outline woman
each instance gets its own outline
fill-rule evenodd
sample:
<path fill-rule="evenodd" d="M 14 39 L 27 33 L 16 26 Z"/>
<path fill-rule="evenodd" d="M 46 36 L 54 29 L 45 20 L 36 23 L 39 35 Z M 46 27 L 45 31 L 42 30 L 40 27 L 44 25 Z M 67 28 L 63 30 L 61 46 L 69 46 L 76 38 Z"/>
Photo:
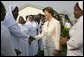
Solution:
<path fill-rule="evenodd" d="M 60 25 L 59 21 L 57 21 L 54 17 L 53 19 L 54 14 L 53 9 L 51 7 L 47 7 L 43 9 L 43 11 L 45 15 L 45 18 L 48 20 L 44 23 L 42 33 L 37 36 L 35 36 L 36 40 L 38 40 L 42 38 L 45 38 L 44 53 L 44 55 L 47 56 L 52 56 L 57 55 L 57 51 L 61 50 L 60 49 L 60 41 L 59 43 L 60 39 Z"/>
<path fill-rule="evenodd" d="M 20 28 L 22 32 L 22 33 L 27 34 L 27 28 L 25 26 L 25 21 L 22 16 L 20 16 L 18 21 L 18 25 Z"/>
<path fill-rule="evenodd" d="M 28 29 L 28 33 L 27 34 L 31 36 L 36 36 L 37 34 L 37 23 L 33 20 L 33 16 L 31 15 L 27 16 L 29 17 L 29 19 L 25 24 L 26 28 Z M 34 40 L 34 42 L 33 40 L 29 46 L 29 54 L 30 56 L 34 56 L 37 55 L 38 51 L 38 41 Z"/>
<path fill-rule="evenodd" d="M 22 33 L 18 25 L 15 20 L 17 19 L 18 13 L 19 11 L 17 6 L 11 5 L 8 7 L 8 10 L 5 18 L 3 24 L 4 25 L 8 28 L 11 34 L 11 38 L 13 42 L 15 48 L 21 51 L 22 52 L 21 55 L 24 56 L 28 56 L 29 54 L 29 50 L 28 49 L 29 45 L 28 44 L 28 40 L 29 36 L 25 34 Z"/>
<path fill-rule="evenodd" d="M 83 1 L 81 1 L 77 3 L 76 4 L 74 8 L 74 16 L 77 20 L 78 18 L 78 20 L 75 25 L 71 28 L 69 32 L 70 38 L 70 39 L 67 43 L 67 56 L 83 56 Z"/>
<path fill-rule="evenodd" d="M 9 31 L 2 23 L 4 20 L 4 18 L 6 14 L 5 10 L 6 11 L 4 6 L 1 1 L 1 56 L 16 56 L 16 53 L 13 45 L 11 44 L 13 44 L 11 40 L 10 32 Z"/>

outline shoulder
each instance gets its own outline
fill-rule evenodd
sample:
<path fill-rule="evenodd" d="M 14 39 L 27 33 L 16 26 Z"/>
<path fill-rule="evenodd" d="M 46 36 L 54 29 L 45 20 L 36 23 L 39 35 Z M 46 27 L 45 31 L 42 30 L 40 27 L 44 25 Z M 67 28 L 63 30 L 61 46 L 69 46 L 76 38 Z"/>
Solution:
<path fill-rule="evenodd" d="M 1 25 L 1 31 L 8 31 L 8 29 L 3 25 Z"/>
<path fill-rule="evenodd" d="M 83 16 L 81 16 L 78 21 L 78 22 L 83 23 Z"/>
<path fill-rule="evenodd" d="M 79 19 L 74 26 L 76 27 L 79 26 L 77 27 L 81 26 L 80 27 L 82 26 L 83 28 L 83 17 L 80 17 Z"/>
<path fill-rule="evenodd" d="M 18 23 L 19 26 L 22 26 L 20 25 L 22 24 Z"/>
<path fill-rule="evenodd" d="M 25 25 L 27 25 L 27 26 L 32 24 L 30 22 L 26 22 Z"/>
<path fill-rule="evenodd" d="M 49 22 L 47 21 L 43 24 L 45 25 Z"/>
<path fill-rule="evenodd" d="M 53 19 L 53 23 L 58 24 L 60 24 L 60 22 L 54 18 Z"/>

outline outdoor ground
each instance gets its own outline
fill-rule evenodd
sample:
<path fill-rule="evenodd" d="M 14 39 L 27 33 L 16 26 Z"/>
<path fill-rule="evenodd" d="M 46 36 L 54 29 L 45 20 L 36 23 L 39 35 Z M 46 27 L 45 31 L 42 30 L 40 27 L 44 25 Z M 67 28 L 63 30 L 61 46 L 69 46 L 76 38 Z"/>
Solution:
<path fill-rule="evenodd" d="M 67 48 L 65 44 L 63 47 L 62 45 L 62 50 L 58 56 L 66 56 L 67 52 Z M 35 56 L 44 56 L 44 51 L 43 51 L 39 49 L 38 54 Z"/>

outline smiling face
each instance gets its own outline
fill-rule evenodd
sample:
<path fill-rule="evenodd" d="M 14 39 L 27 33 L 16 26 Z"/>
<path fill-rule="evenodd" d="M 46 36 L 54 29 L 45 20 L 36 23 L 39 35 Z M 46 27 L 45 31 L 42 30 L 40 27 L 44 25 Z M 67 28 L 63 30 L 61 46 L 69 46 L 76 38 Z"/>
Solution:
<path fill-rule="evenodd" d="M 33 22 L 31 21 L 33 21 L 33 16 L 31 14 L 29 17 L 29 21 Z"/>
<path fill-rule="evenodd" d="M 74 17 L 77 19 L 81 18 L 79 17 L 82 16 L 83 13 L 81 9 L 79 8 L 78 3 L 77 3 L 74 8 Z"/>
<path fill-rule="evenodd" d="M 44 14 L 46 19 L 50 19 L 49 18 L 51 14 L 47 11 L 45 9 Z"/>
<path fill-rule="evenodd" d="M 20 24 L 24 24 L 25 22 L 24 18 L 21 16 L 19 18 L 19 22 Z"/>
<path fill-rule="evenodd" d="M 54 16 L 54 11 L 51 7 L 47 7 L 43 9 L 44 14 L 46 19 L 48 20 L 49 18 Z"/>

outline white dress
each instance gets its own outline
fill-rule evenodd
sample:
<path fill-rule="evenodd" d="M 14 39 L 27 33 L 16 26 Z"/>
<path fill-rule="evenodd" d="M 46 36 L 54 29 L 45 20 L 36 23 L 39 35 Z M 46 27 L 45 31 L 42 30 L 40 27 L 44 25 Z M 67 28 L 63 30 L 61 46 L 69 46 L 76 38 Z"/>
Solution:
<path fill-rule="evenodd" d="M 83 16 L 81 16 L 76 24 L 71 28 L 69 32 L 70 38 L 70 39 L 67 43 L 67 56 L 83 56 Z M 74 50 L 75 49 L 77 50 Z"/>
<path fill-rule="evenodd" d="M 20 48 L 21 50 L 24 49 L 23 52 L 25 52 L 24 54 L 21 54 L 25 56 L 29 56 L 26 54 L 29 53 L 29 42 L 26 41 L 26 42 L 25 41 L 23 42 L 23 40 L 20 40 L 20 42 L 21 44 L 20 47 L 22 47 L 22 48 Z M 28 31 L 27 28 L 25 27 L 26 26 L 19 23 L 18 25 L 20 27 L 22 33 L 27 34 L 27 32 Z M 25 47 L 25 45 L 24 44 L 28 45 L 28 47 Z M 24 45 L 22 46 L 22 45 Z M 25 47 L 25 48 L 24 48 Z"/>
<path fill-rule="evenodd" d="M 1 25 L 1 54 L 4 56 L 16 56 L 16 54 L 13 44 L 11 40 L 10 32 L 9 31 L 5 26 Z"/>
<path fill-rule="evenodd" d="M 27 28 L 26 28 L 24 23 L 23 25 L 19 23 L 18 24 L 19 28 L 20 27 L 22 33 L 27 34 L 28 32 Z"/>
<path fill-rule="evenodd" d="M 36 36 L 37 34 L 37 25 L 34 21 L 32 22 L 28 21 L 25 25 L 27 27 L 28 31 L 28 33 L 27 34 L 32 36 Z M 34 40 L 35 41 L 32 41 L 31 45 L 29 47 L 29 55 L 32 56 L 36 55 L 38 52 L 38 41 Z"/>

